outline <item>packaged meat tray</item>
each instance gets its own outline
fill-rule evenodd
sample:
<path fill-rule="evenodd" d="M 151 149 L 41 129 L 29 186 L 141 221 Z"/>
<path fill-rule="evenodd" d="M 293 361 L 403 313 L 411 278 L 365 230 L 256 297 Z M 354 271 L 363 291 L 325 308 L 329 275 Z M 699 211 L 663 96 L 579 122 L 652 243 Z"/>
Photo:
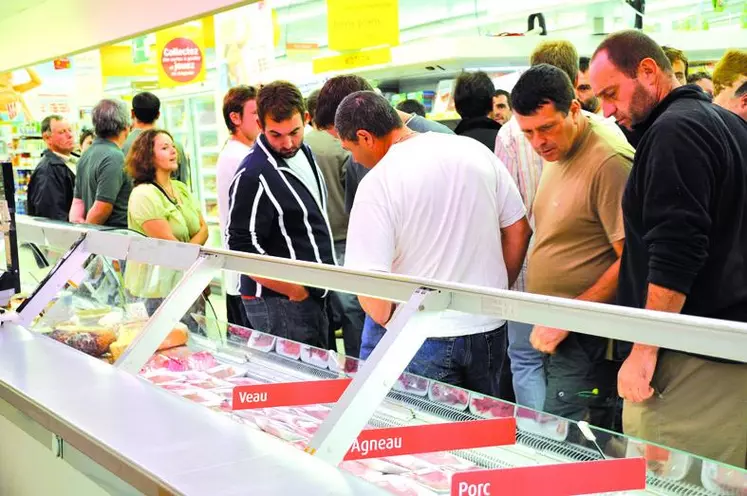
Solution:
<path fill-rule="evenodd" d="M 304 440 L 309 440 L 305 437 L 300 435 L 281 422 L 265 417 L 256 417 L 254 420 L 261 430 L 278 438 L 284 441 L 293 442 Z"/>
<path fill-rule="evenodd" d="M 469 409 L 472 414 L 490 419 L 495 418 L 511 418 L 514 416 L 515 406 L 509 403 L 493 398 L 484 396 L 473 392 L 470 397 L 470 402 Z"/>
<path fill-rule="evenodd" d="M 276 341 L 276 337 L 270 335 L 255 331 L 253 331 L 248 343 L 249 347 L 255 350 L 263 352 L 268 352 L 272 351 L 275 347 Z"/>
<path fill-rule="evenodd" d="M 351 377 L 357 373 L 360 361 L 355 358 L 336 353 L 333 349 L 328 352 L 328 369 L 334 372 L 342 372 Z"/>
<path fill-rule="evenodd" d="M 430 382 L 427 378 L 425 378 L 411 374 L 404 372 L 406 373 L 401 374 L 396 383 L 394 384 L 393 388 L 398 391 L 412 394 L 418 396 L 427 396 Z"/>
<path fill-rule="evenodd" d="M 211 377 L 206 379 L 190 380 L 186 381 L 187 383 L 196 388 L 210 390 L 224 388 L 232 388 L 232 383 Z"/>
<path fill-rule="evenodd" d="M 144 370 L 165 369 L 174 372 L 197 371 L 206 371 L 219 365 L 217 361 L 211 353 L 204 351 L 193 353 L 187 347 L 183 346 L 159 352 L 152 357 L 145 365 Z"/>
<path fill-rule="evenodd" d="M 338 466 L 342 469 L 345 470 L 358 477 L 371 482 L 375 482 L 380 480 L 384 477 L 382 473 L 370 468 L 366 465 L 357 460 L 351 461 L 344 461 Z"/>
<path fill-rule="evenodd" d="M 175 390 L 173 392 L 184 398 L 208 407 L 216 406 L 220 406 L 223 400 L 220 396 L 213 394 L 208 391 L 197 389 L 187 389 L 183 390 Z"/>
<path fill-rule="evenodd" d="M 430 496 L 438 494 L 407 478 L 402 476 L 388 475 L 377 481 L 373 481 L 377 486 L 392 494 L 399 496 Z"/>
<path fill-rule="evenodd" d="M 242 345 L 246 345 L 249 341 L 252 336 L 253 331 L 245 327 L 229 324 L 227 326 L 227 339 L 232 342 Z"/>
<path fill-rule="evenodd" d="M 747 473 L 737 468 L 723 466 L 713 462 L 708 462 L 704 461 L 701 470 L 701 481 L 704 487 L 710 491 L 720 496 L 742 496 L 747 495 Z"/>
<path fill-rule="evenodd" d="M 421 453 L 413 456 L 432 465 L 433 466 L 455 471 L 462 471 L 476 468 L 476 465 L 469 461 L 458 457 L 448 452 L 435 452 L 431 453 Z"/>
<path fill-rule="evenodd" d="M 111 344 L 116 341 L 117 336 L 112 328 L 96 326 L 59 325 L 48 336 L 82 352 L 95 357 L 100 357 L 108 352 Z"/>
<path fill-rule="evenodd" d="M 464 410 L 468 407 L 469 401 L 469 392 L 463 389 L 434 381 L 432 382 L 428 391 L 428 396 L 431 402 L 432 401 L 446 405 L 459 410 Z"/>
<path fill-rule="evenodd" d="M 228 382 L 235 386 L 254 385 L 258 385 L 263 383 L 258 380 L 242 376 L 238 377 L 232 377 L 225 379 L 227 383 Z"/>
<path fill-rule="evenodd" d="M 370 469 L 383 474 L 402 474 L 408 472 L 408 469 L 384 459 L 368 458 L 370 459 L 362 459 L 356 460 Z"/>
<path fill-rule="evenodd" d="M 626 457 L 641 457 L 645 458 L 648 470 L 657 476 L 678 481 L 683 480 L 687 474 L 692 463 L 692 458 L 684 453 L 676 452 L 669 449 L 647 444 L 630 439 L 627 444 Z"/>
<path fill-rule="evenodd" d="M 301 355 L 301 344 L 296 342 L 280 338 L 277 338 L 276 347 L 276 353 L 282 356 L 296 360 L 300 359 Z"/>
<path fill-rule="evenodd" d="M 418 471 L 406 473 L 404 476 L 417 482 L 432 491 L 438 494 L 449 494 L 451 487 L 451 478 L 454 472 L 437 469 L 426 469 Z"/>
<path fill-rule="evenodd" d="M 301 345 L 301 353 L 300 357 L 302 362 L 324 369 L 328 368 L 329 355 L 328 351 L 313 347 L 309 345 Z"/>
<path fill-rule="evenodd" d="M 401 455 L 397 456 L 383 458 L 385 460 L 403 467 L 409 471 L 424 470 L 422 469 L 436 468 L 429 462 L 416 456 L 410 455 Z"/>
<path fill-rule="evenodd" d="M 142 373 L 142 377 L 152 383 L 155 384 L 169 383 L 177 381 L 185 381 L 184 375 L 179 373 L 163 370 L 154 370 Z"/>
<path fill-rule="evenodd" d="M 321 421 L 325 420 L 329 414 L 331 410 L 327 407 L 322 405 L 307 405 L 302 407 L 298 407 L 298 410 L 302 411 L 305 414 Z"/>

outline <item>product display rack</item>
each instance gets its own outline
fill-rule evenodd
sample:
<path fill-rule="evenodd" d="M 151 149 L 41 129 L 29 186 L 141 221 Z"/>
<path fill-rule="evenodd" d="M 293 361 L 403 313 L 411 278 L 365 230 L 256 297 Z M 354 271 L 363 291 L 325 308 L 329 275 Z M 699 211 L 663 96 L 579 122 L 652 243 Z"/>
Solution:
<path fill-rule="evenodd" d="M 407 425 L 473 420 L 478 417 L 465 408 L 452 408 L 425 397 L 391 389 L 424 336 L 415 337 L 417 326 L 405 324 L 413 314 L 447 308 L 491 314 L 540 324 L 567 327 L 608 337 L 624 337 L 671 348 L 689 350 L 742 361 L 747 361 L 747 328 L 744 324 L 649 312 L 559 299 L 379 274 L 372 274 L 262 257 L 90 231 L 19 313 L 19 322 L 25 326 L 54 298 L 75 271 L 73 267 L 95 252 L 112 258 L 162 264 L 187 270 L 188 275 L 167 298 L 129 348 L 115 364 L 115 368 L 137 374 L 150 359 L 156 348 L 193 300 L 220 267 L 266 277 L 358 293 L 404 302 L 388 332 L 367 363 L 361 364 L 352 381 L 308 444 L 316 452 L 314 457 L 336 465 L 365 424 L 377 428 Z M 518 421 L 517 445 L 457 451 L 458 455 L 484 468 L 531 466 L 602 459 L 596 449 L 533 428 L 533 422 L 523 419 L 522 410 L 503 403 Z M 246 375 L 267 383 L 340 378 L 340 372 L 291 360 L 265 349 L 262 353 L 242 343 L 191 336 L 189 345 L 195 350 L 210 350 L 220 361 L 243 366 Z M 19 239 L 47 246 L 72 245 L 84 231 L 76 226 L 59 227 L 24 218 L 19 222 Z M 730 494 L 726 492 L 715 492 L 694 480 L 651 470 L 645 491 L 629 494 Z M 671 452 L 692 471 L 721 467 L 682 453 Z M 637 442 L 616 434 L 623 447 L 615 456 L 634 456 Z M 566 434 L 576 429 L 574 422 L 555 419 L 567 425 Z M 744 472 L 737 471 L 736 477 L 747 477 Z M 79 360 L 92 360 L 82 355 Z"/>

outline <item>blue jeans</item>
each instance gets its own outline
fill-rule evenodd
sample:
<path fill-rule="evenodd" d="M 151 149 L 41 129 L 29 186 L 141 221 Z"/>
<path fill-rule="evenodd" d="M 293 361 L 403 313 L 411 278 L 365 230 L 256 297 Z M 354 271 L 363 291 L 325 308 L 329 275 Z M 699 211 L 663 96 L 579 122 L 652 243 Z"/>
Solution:
<path fill-rule="evenodd" d="M 517 403 L 521 405 L 537 411 L 543 411 L 546 393 L 546 381 L 544 367 L 544 358 L 541 352 L 534 349 L 530 343 L 530 334 L 534 325 L 518 322 L 508 322 L 508 353 L 511 363 L 511 368 L 513 375 L 513 385 Z"/>
<path fill-rule="evenodd" d="M 447 338 L 427 339 L 415 355 L 408 366 L 407 372 L 471 390 L 486 395 L 497 397 L 499 393 L 499 381 L 505 360 L 507 339 L 505 324 L 496 330 L 471 335 Z M 387 329 L 373 322 L 367 315 L 362 337 L 361 358 L 367 358 Z"/>
<path fill-rule="evenodd" d="M 357 295 L 353 294 L 333 291 L 329 295 L 329 305 L 333 316 L 342 329 L 344 346 L 346 355 L 357 358 L 359 357 L 361 345 L 361 336 L 364 323 L 365 314 L 360 305 Z M 345 248 L 346 246 L 345 241 L 335 242 L 335 248 L 337 260 L 340 266 L 344 265 Z M 331 344 L 333 349 L 335 349 L 334 340 Z"/>
<path fill-rule="evenodd" d="M 328 321 L 324 301 L 310 297 L 300 302 L 293 302 L 283 297 L 273 297 L 269 298 L 255 298 L 242 300 L 247 317 L 252 329 L 287 339 L 324 349 L 328 348 Z"/>

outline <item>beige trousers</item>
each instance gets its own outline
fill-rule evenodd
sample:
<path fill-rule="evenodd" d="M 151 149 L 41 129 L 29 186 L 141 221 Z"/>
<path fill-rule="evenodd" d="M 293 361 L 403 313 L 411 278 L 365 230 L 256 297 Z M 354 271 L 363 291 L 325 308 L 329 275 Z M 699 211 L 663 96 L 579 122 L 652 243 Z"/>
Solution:
<path fill-rule="evenodd" d="M 660 355 L 652 382 L 655 393 L 650 399 L 642 403 L 625 402 L 623 412 L 623 425 L 625 434 L 741 468 L 747 467 L 747 364 L 725 364 L 699 358 L 673 351 L 662 351 Z"/>

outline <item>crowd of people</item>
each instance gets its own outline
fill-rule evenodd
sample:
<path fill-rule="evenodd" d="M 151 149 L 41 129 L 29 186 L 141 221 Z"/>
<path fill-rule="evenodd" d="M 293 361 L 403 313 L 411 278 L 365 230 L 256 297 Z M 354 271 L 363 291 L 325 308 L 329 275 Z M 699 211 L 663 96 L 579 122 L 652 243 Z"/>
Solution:
<path fill-rule="evenodd" d="M 640 31 L 624 31 L 607 36 L 591 57 L 580 57 L 571 42 L 540 42 L 511 92 L 496 88 L 487 73 L 462 73 L 454 85 L 455 108 L 462 118 L 455 130 L 427 119 L 421 103 L 406 100 L 394 107 L 363 78 L 353 75 L 333 77 L 306 99 L 291 82 L 276 81 L 258 88 L 238 85 L 225 94 L 222 113 L 230 136 L 217 162 L 218 207 L 223 246 L 242 252 L 582 300 L 747 322 L 747 51 L 728 50 L 712 74 L 691 73 L 683 52 L 659 45 Z M 497 318 L 448 310 L 418 314 L 408 325 L 449 331 L 451 337 L 427 339 L 407 368 L 410 372 L 516 402 L 527 407 L 618 431 L 744 468 L 747 463 L 747 364 Z M 94 139 L 75 165 L 70 157 L 75 144 L 68 122 L 50 115 L 41 126 L 48 146 L 29 186 L 29 213 L 70 222 L 126 227 L 154 238 L 204 244 L 209 236 L 200 208 L 186 181 L 186 156 L 167 131 L 156 128 L 160 104 L 154 94 L 136 95 L 130 113 L 120 101 L 103 100 L 93 110 Z M 391 302 L 245 275 L 226 275 L 228 321 L 319 347 L 334 347 L 334 329 L 342 328 L 346 354 L 366 359 L 382 337 L 397 306 Z M 157 305 L 176 282 L 173 273 L 145 274 L 138 264 L 127 264 L 126 290 Z"/>

